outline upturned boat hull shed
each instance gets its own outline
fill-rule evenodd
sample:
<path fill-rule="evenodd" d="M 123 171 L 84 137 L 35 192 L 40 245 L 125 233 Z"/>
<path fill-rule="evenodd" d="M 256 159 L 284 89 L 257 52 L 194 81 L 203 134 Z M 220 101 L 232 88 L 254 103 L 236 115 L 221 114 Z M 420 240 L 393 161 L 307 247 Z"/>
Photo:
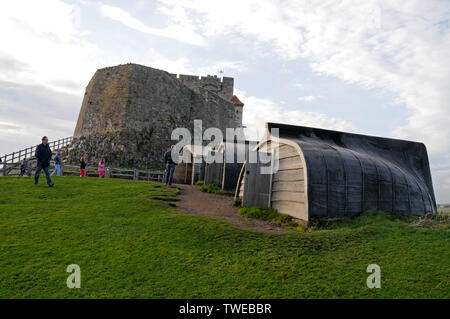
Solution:
<path fill-rule="evenodd" d="M 253 170 L 256 165 L 248 165 L 243 169 L 237 188 L 236 194 L 243 197 L 245 206 L 259 206 L 272 207 L 283 213 L 305 220 L 333 220 L 354 217 L 369 209 L 401 214 L 420 215 L 437 212 L 426 146 L 422 143 L 305 127 L 271 123 L 266 123 L 266 137 L 258 145 L 255 151 L 272 153 L 273 161 L 279 163 L 271 165 L 279 168 L 268 178 Z M 249 186 L 266 184 L 268 189 L 263 190 Z M 264 198 L 256 204 L 248 198 Z M 279 129 L 278 137 L 272 135 L 274 129 Z M 257 196 L 254 192 L 265 193 L 269 196 Z"/>

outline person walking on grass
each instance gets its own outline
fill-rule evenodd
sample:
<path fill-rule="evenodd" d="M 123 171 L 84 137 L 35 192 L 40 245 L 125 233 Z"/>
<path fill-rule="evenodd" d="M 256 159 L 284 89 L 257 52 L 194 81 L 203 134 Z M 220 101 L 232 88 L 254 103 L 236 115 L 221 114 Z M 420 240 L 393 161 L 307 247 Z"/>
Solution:
<path fill-rule="evenodd" d="M 26 174 L 29 163 L 28 165 L 28 159 L 26 158 L 24 158 L 21 164 L 20 169 L 20 176 L 22 176 Z"/>
<path fill-rule="evenodd" d="M 56 172 L 58 176 L 61 176 L 61 158 L 60 151 L 58 151 L 54 158 L 55 168 L 51 175 L 52 177 Z"/>
<path fill-rule="evenodd" d="M 44 170 L 45 176 L 46 176 L 47 184 L 50 187 L 54 186 L 51 180 L 49 169 L 50 161 L 52 156 L 52 152 L 48 144 L 48 139 L 45 135 L 42 139 L 42 143 L 36 147 L 35 156 L 37 159 L 37 165 L 35 174 L 34 179 L 34 185 L 38 185 L 38 182 L 41 170 Z"/>
<path fill-rule="evenodd" d="M 80 177 L 85 177 L 86 175 L 86 170 L 85 172 L 86 167 L 86 163 L 84 157 L 81 157 L 80 160 Z"/>
<path fill-rule="evenodd" d="M 104 178 L 105 174 L 105 160 L 103 157 L 98 164 L 99 179 L 100 178 Z"/>
<path fill-rule="evenodd" d="M 165 163 L 166 165 L 165 184 L 170 185 L 168 186 L 172 185 L 173 176 L 175 168 L 177 164 L 176 163 L 172 157 L 172 150 L 173 152 L 175 146 L 173 145 L 171 145 L 171 149 L 166 152 L 164 158 Z"/>

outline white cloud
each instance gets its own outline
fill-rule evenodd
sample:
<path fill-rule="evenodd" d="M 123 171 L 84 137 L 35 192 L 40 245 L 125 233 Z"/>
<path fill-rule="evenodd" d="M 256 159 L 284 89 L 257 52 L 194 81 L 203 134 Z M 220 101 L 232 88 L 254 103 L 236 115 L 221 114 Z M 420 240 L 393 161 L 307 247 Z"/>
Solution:
<path fill-rule="evenodd" d="M 86 74 L 90 74 L 95 67 L 99 51 L 97 46 L 83 39 L 83 34 L 77 27 L 79 15 L 78 7 L 70 5 L 58 0 L 36 1 L 30 0 L 0 1 L 0 55 L 0 80 L 24 84 L 43 85 L 59 91 L 80 94 L 85 84 Z"/>
<path fill-rule="evenodd" d="M 239 61 L 232 61 L 225 60 L 216 62 L 211 65 L 203 66 L 195 70 L 195 74 L 204 75 L 214 75 L 222 76 L 220 75 L 229 76 L 233 76 L 230 74 L 237 74 L 246 70 L 247 68 L 243 62 Z M 223 73 L 219 72 L 222 71 Z"/>
<path fill-rule="evenodd" d="M 278 52 L 286 57 L 293 58 L 298 54 L 298 48 L 302 41 L 302 35 L 293 27 L 285 23 L 286 13 L 282 10 L 282 6 L 276 1 L 265 0 L 241 1 L 234 0 L 230 1 L 220 1 L 198 0 L 191 1 L 161 0 L 162 7 L 159 9 L 170 17 L 178 20 L 195 21 L 196 24 L 201 27 L 203 35 L 209 37 L 237 32 L 241 34 L 248 35 L 255 37 L 260 41 L 270 42 L 283 49 Z M 197 13 L 201 16 L 192 15 Z"/>
<path fill-rule="evenodd" d="M 252 37 L 255 41 L 269 44 L 275 52 L 285 59 L 296 59 L 303 58 L 309 60 L 312 70 L 320 74 L 337 77 L 345 81 L 372 88 L 378 88 L 392 92 L 397 97 L 396 102 L 405 104 L 412 112 L 407 125 L 399 128 L 393 132 L 396 136 L 425 142 L 432 154 L 441 154 L 447 151 L 450 134 L 450 115 L 448 104 L 450 93 L 447 87 L 450 79 L 450 55 L 448 51 L 450 44 L 450 33 L 437 23 L 447 20 L 450 7 L 447 1 L 413 1 L 403 2 L 371 0 L 367 1 L 344 0 L 337 2 L 333 0 L 323 1 L 287 1 L 281 4 L 277 1 L 265 0 L 246 1 L 232 0 L 220 3 L 204 0 L 180 1 L 170 0 L 159 0 L 167 15 L 174 11 L 182 12 L 190 21 L 196 20 L 198 25 L 202 26 L 204 36 L 240 35 L 250 41 L 248 37 Z"/>
<path fill-rule="evenodd" d="M 0 156 L 29 146 L 38 144 L 41 136 L 48 135 L 50 140 L 54 140 L 72 135 L 80 106 L 82 97 L 71 94 L 56 92 L 50 89 L 40 86 L 33 86 L 8 83 L 0 81 Z"/>
<path fill-rule="evenodd" d="M 202 76 L 211 75 L 219 75 L 230 76 L 246 70 L 246 66 L 240 61 L 220 60 L 208 65 L 209 64 L 202 64 L 199 66 L 194 66 L 188 58 L 181 58 L 171 59 L 152 48 L 148 50 L 144 57 L 141 59 L 143 64 L 172 73 L 179 74 L 190 74 Z M 223 75 L 218 71 L 224 71 Z"/>
<path fill-rule="evenodd" d="M 346 131 L 358 132 L 359 130 L 350 122 L 342 119 L 330 117 L 324 114 L 315 112 L 305 112 L 294 109 L 289 109 L 284 106 L 281 106 L 275 102 L 268 99 L 259 98 L 254 96 L 249 96 L 243 91 L 235 89 L 235 93 L 244 104 L 243 124 L 247 127 L 246 132 L 247 137 L 251 139 L 256 139 L 261 138 L 266 122 L 282 123 L 289 124 L 307 126 Z"/>
<path fill-rule="evenodd" d="M 23 134 L 23 133 L 25 130 L 18 125 L 14 123 L 10 122 L 0 122 L 0 135 L 5 135 L 9 134 L 13 135 L 18 134 Z"/>
<path fill-rule="evenodd" d="M 305 96 L 301 97 L 298 98 L 299 101 L 311 102 L 316 100 L 317 98 L 316 96 L 310 95 L 309 96 Z"/>
<path fill-rule="evenodd" d="M 176 59 L 171 59 L 155 50 L 156 49 L 150 48 L 146 53 L 141 59 L 143 64 L 148 66 L 170 72 L 171 73 L 183 73 L 191 71 L 191 64 L 189 59 L 184 57 Z"/>
<path fill-rule="evenodd" d="M 149 26 L 126 11 L 118 7 L 107 5 L 100 5 L 99 9 L 104 16 L 119 22 L 132 29 L 148 34 L 157 36 L 170 38 L 182 42 L 194 45 L 206 45 L 204 38 L 193 30 L 192 24 L 186 22 L 182 24 L 174 24 L 164 28 L 155 28 Z"/>

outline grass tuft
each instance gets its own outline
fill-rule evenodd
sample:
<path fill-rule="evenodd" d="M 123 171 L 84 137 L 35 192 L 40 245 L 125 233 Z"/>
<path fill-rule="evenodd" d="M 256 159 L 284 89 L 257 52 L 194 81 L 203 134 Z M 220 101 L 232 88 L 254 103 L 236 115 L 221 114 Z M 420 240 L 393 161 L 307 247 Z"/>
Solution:
<path fill-rule="evenodd" d="M 223 194 L 222 188 L 218 185 L 214 184 L 210 184 L 206 185 L 202 185 L 201 187 L 201 191 L 204 192 L 208 193 L 219 194 L 219 195 Z"/>
<path fill-rule="evenodd" d="M 272 208 L 248 207 L 242 207 L 239 211 L 239 215 L 246 217 L 260 220 L 265 221 L 281 226 L 293 229 L 295 229 L 301 225 L 295 222 L 293 217 L 289 215 L 285 214 L 281 214 Z"/>
<path fill-rule="evenodd" d="M 242 198 L 238 197 L 234 199 L 233 202 L 233 206 L 237 207 L 241 207 L 242 205 Z"/>

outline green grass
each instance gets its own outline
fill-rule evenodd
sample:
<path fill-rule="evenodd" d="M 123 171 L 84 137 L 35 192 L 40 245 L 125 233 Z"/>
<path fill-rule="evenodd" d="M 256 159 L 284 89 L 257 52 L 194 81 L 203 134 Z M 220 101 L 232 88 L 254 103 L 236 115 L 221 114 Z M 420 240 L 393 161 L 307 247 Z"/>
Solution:
<path fill-rule="evenodd" d="M 204 184 L 204 182 L 203 181 L 199 181 L 195 183 L 195 185 L 200 186 L 200 190 L 203 192 L 210 193 L 218 195 L 230 196 L 234 196 L 234 193 L 227 191 L 223 191 L 221 186 L 218 185 L 213 183 L 214 184 Z"/>
<path fill-rule="evenodd" d="M 289 215 L 285 214 L 280 214 L 275 210 L 271 208 L 249 207 L 243 207 L 239 209 L 239 214 L 245 217 L 256 219 L 268 222 L 279 225 L 284 227 L 296 229 L 298 228 L 303 230 L 303 227 L 300 227 L 297 223 L 293 221 L 293 217 Z"/>
<path fill-rule="evenodd" d="M 151 200 L 150 197 L 174 197 L 177 191 L 153 183 L 114 179 L 63 177 L 55 178 L 55 187 L 34 186 L 31 178 L 0 177 L 0 298 L 344 298 L 449 298 L 450 232 L 446 229 L 434 229 L 410 226 L 410 221 L 392 219 L 381 213 L 367 213 L 355 220 L 337 223 L 327 229 L 318 229 L 312 232 L 290 232 L 286 234 L 264 234 L 236 228 L 220 220 L 177 212 L 165 200 Z M 381 267 L 381 289 L 369 289 L 366 285 L 366 267 L 374 262 Z M 78 264 L 81 268 L 81 289 L 68 289 L 66 267 L 70 264 Z"/>

